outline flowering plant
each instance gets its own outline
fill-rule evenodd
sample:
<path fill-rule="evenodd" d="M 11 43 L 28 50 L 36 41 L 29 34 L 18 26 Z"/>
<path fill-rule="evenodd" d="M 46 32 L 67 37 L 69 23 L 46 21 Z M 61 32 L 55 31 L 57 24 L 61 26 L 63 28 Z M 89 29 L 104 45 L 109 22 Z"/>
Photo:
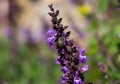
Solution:
<path fill-rule="evenodd" d="M 52 3 L 51 5 L 47 6 L 50 8 L 51 12 L 47 13 L 51 16 L 52 28 L 49 29 L 47 33 L 48 37 L 48 43 L 50 46 L 54 46 L 56 48 L 57 54 L 58 55 L 56 60 L 56 64 L 59 64 L 61 66 L 61 70 L 63 73 L 61 82 L 64 84 L 85 84 L 84 75 L 84 74 L 88 69 L 88 65 L 86 63 L 87 59 L 85 55 L 86 50 L 85 49 L 81 49 L 79 52 L 79 46 L 74 45 L 74 41 L 70 39 L 69 40 L 70 31 L 67 32 L 63 31 L 69 27 L 67 26 L 62 26 L 64 25 L 60 22 L 62 22 L 62 18 L 59 18 L 58 20 L 59 10 L 54 10 Z"/>

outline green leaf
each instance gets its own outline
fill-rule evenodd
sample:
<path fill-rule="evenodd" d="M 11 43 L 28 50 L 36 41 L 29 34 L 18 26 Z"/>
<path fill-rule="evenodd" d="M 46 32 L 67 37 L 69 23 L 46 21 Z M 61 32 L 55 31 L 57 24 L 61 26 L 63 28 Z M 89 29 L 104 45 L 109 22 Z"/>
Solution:
<path fill-rule="evenodd" d="M 99 0 L 99 8 L 100 12 L 105 12 L 107 10 L 108 6 L 110 0 Z"/>

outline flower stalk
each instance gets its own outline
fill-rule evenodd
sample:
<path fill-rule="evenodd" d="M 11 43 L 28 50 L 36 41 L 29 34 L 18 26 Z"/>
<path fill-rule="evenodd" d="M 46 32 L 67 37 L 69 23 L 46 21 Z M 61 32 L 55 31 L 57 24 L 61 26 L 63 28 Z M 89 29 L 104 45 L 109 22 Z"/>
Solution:
<path fill-rule="evenodd" d="M 47 6 L 49 7 L 51 12 L 48 13 L 50 16 L 51 17 L 52 27 L 48 30 L 47 35 L 49 36 L 48 39 L 48 43 L 50 46 L 54 46 L 56 48 L 57 54 L 58 55 L 56 60 L 56 64 L 59 64 L 61 66 L 61 70 L 63 73 L 61 82 L 63 83 L 61 84 L 86 84 L 85 80 L 84 79 L 84 74 L 88 69 L 88 65 L 86 64 L 87 60 L 87 57 L 85 55 L 86 50 L 84 49 L 79 50 L 79 46 L 75 45 L 74 46 L 74 42 L 71 38 L 70 40 L 69 37 L 71 32 L 70 31 L 66 32 L 63 30 L 65 30 L 69 27 L 68 26 L 64 26 L 62 23 L 62 18 L 58 18 L 59 12 L 59 10 L 54 10 L 52 3 L 51 5 Z"/>

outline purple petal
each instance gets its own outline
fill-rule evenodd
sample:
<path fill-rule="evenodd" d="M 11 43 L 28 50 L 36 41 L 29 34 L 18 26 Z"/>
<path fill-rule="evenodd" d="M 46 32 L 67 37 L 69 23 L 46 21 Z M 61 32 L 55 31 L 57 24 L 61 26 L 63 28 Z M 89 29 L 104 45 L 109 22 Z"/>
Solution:
<path fill-rule="evenodd" d="M 56 60 L 56 64 L 60 64 L 60 56 L 58 56 Z"/>
<path fill-rule="evenodd" d="M 80 55 L 79 58 L 80 62 L 84 64 L 86 63 L 87 59 L 87 57 L 85 56 Z"/>
<path fill-rule="evenodd" d="M 75 77 L 79 77 L 79 75 L 78 71 L 76 71 L 75 76 Z"/>
<path fill-rule="evenodd" d="M 87 50 L 83 48 L 83 49 L 80 50 L 80 54 L 83 55 L 84 55 L 86 51 Z"/>
<path fill-rule="evenodd" d="M 69 78 L 65 76 L 65 74 L 62 75 L 62 81 L 61 79 L 62 83 L 66 83 L 68 79 Z"/>
<path fill-rule="evenodd" d="M 68 72 L 69 69 L 65 66 L 63 66 L 61 70 L 65 73 Z"/>
<path fill-rule="evenodd" d="M 55 41 L 56 38 L 53 36 L 48 38 L 48 43 L 49 45 L 53 45 Z"/>
<path fill-rule="evenodd" d="M 52 29 L 49 29 L 47 33 L 48 35 L 53 36 L 56 34 L 56 31 Z"/>
<path fill-rule="evenodd" d="M 83 73 L 87 71 L 89 67 L 88 65 L 84 65 L 82 68 L 82 71 Z"/>

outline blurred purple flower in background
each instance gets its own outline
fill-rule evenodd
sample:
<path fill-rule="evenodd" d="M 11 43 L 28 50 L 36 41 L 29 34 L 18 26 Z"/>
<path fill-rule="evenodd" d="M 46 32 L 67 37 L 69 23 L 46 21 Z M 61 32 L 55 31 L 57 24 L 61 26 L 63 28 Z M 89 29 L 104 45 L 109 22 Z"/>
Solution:
<path fill-rule="evenodd" d="M 85 36 L 85 35 L 84 31 L 79 28 L 78 25 L 77 26 L 73 19 L 71 15 L 69 15 L 67 16 L 69 23 L 70 21 L 71 28 L 78 34 L 80 38 L 84 38 Z"/>
<path fill-rule="evenodd" d="M 5 29 L 5 36 L 10 39 L 12 36 L 12 32 L 13 34 L 12 28 L 8 27 Z"/>
<path fill-rule="evenodd" d="M 21 33 L 23 36 L 25 40 L 28 44 L 34 44 L 35 43 L 32 37 L 32 34 L 29 28 L 30 27 L 25 27 L 25 26 L 21 28 L 20 29 Z"/>
<path fill-rule="evenodd" d="M 83 0 L 69 0 L 72 4 L 77 5 L 79 5 L 83 3 Z"/>
<path fill-rule="evenodd" d="M 32 31 L 31 32 L 30 27 L 24 26 L 19 29 L 21 35 L 23 39 L 24 40 L 29 44 L 38 44 L 42 41 L 43 41 L 45 40 L 41 38 L 43 38 L 41 35 L 41 31 L 39 30 Z M 43 34 L 44 34 L 44 33 L 43 32 Z M 40 38 L 40 36 L 41 36 L 41 37 Z"/>

